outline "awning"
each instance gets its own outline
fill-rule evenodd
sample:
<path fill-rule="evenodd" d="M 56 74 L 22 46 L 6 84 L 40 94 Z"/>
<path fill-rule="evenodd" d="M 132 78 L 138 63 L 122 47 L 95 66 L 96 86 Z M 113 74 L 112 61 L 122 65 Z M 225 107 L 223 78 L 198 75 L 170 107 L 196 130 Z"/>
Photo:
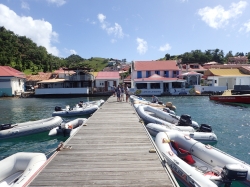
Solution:
<path fill-rule="evenodd" d="M 52 83 L 65 82 L 65 79 L 47 79 L 49 80 L 44 80 L 37 83 Z"/>

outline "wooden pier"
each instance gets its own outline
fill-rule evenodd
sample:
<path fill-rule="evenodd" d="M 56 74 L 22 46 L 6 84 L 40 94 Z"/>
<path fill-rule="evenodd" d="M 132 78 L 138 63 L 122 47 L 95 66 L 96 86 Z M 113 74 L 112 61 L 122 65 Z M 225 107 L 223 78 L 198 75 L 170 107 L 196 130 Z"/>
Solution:
<path fill-rule="evenodd" d="M 148 187 L 152 186 L 163 187 L 177 187 L 179 186 L 169 168 L 162 159 L 152 139 L 148 133 L 143 123 L 141 123 L 137 114 L 133 107 L 130 103 L 122 102 L 116 102 L 116 97 L 111 96 L 87 121 L 86 126 L 82 126 L 78 132 L 74 136 L 69 138 L 64 144 L 60 151 L 56 151 L 51 157 L 40 173 L 38 173 L 34 180 L 25 185 L 32 186 L 94 186 L 98 187 L 103 186 L 113 186 Z"/>

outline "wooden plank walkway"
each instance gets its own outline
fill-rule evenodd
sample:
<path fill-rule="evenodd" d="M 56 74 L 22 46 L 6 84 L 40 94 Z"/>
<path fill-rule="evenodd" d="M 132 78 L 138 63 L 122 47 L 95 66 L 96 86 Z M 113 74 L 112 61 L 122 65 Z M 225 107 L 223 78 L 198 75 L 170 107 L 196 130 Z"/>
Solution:
<path fill-rule="evenodd" d="M 162 161 L 158 153 L 150 153 L 149 149 L 155 149 L 155 146 L 143 123 L 140 123 L 137 114 L 134 109 L 129 103 L 123 102 L 116 102 L 116 97 L 110 96 L 99 110 L 94 113 L 88 120 L 85 126 L 81 127 L 79 131 L 72 137 L 67 140 L 64 144 L 65 149 L 55 152 L 50 158 L 48 163 L 33 181 L 27 185 L 32 186 L 108 186 L 123 186 L 150 187 L 148 186 L 166 187 L 179 186 L 168 167 Z"/>

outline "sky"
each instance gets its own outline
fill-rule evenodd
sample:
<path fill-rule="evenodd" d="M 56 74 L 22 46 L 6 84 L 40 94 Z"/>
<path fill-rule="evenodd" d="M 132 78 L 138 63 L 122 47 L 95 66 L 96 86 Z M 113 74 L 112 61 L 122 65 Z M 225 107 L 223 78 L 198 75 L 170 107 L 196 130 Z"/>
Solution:
<path fill-rule="evenodd" d="M 29 38 L 39 46 L 44 46 L 47 50 L 47 52 L 61 58 L 66 58 L 71 55 L 75 54 L 87 59 L 94 57 L 120 59 L 118 60 L 126 59 L 127 62 L 145 60 L 149 61 L 163 58 L 167 53 L 171 55 L 178 55 L 195 50 L 200 50 L 203 52 L 217 48 L 224 51 L 224 55 L 230 51 L 234 54 L 237 52 L 250 53 L 250 0 L 142 0 L 0 0 L 0 25 L 20 36 L 25 36 Z"/>

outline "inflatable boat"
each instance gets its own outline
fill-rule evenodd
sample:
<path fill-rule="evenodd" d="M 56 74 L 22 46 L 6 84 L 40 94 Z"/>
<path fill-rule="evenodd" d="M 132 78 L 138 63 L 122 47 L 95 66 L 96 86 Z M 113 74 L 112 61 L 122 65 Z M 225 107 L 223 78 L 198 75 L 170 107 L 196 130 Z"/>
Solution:
<path fill-rule="evenodd" d="M 176 107 L 170 102 L 166 102 L 168 103 L 164 104 L 161 102 L 155 103 L 151 103 L 153 102 L 148 101 L 145 99 L 144 98 L 133 95 L 132 96 L 131 94 L 130 99 L 133 104 L 141 104 L 148 105 L 153 107 L 162 108 L 168 108 L 173 111 L 177 110 L 176 109 Z"/>
<path fill-rule="evenodd" d="M 197 122 L 193 121 L 189 115 L 184 115 L 180 116 L 174 115 L 164 111 L 164 110 L 147 105 L 134 104 L 135 107 L 137 112 L 140 117 L 146 124 L 149 123 L 153 123 L 162 124 L 168 126 L 169 128 L 172 127 L 177 128 L 177 126 L 179 130 L 186 131 L 194 131 L 199 128 L 199 126 Z"/>
<path fill-rule="evenodd" d="M 90 104 L 84 103 L 82 107 L 80 107 L 77 103 L 74 108 L 70 108 L 70 107 L 68 104 L 63 110 L 62 108 L 57 106 L 56 105 L 55 110 L 52 114 L 52 116 L 58 116 L 67 117 L 76 116 L 89 115 L 94 113 L 99 108 L 98 106 L 94 104 Z"/>
<path fill-rule="evenodd" d="M 97 105 L 99 108 L 105 101 L 102 99 L 99 100 L 86 102 L 85 103 L 82 101 L 79 102 L 83 103 L 83 107 L 85 105 Z"/>
<path fill-rule="evenodd" d="M 213 144 L 217 143 L 218 140 L 216 135 L 212 132 L 212 128 L 209 125 L 205 124 L 201 124 L 201 126 L 195 132 L 181 131 L 183 134 L 191 137 L 196 140 L 200 142 L 209 144 Z M 164 125 L 152 123 L 148 123 L 146 126 L 147 129 L 151 136 L 155 137 L 159 132 L 167 132 L 172 131 Z"/>
<path fill-rule="evenodd" d="M 56 127 L 51 130 L 50 129 L 49 136 L 59 135 L 68 136 L 72 136 L 80 127 L 86 123 L 87 119 L 88 118 L 78 118 L 76 119 L 66 123 L 63 123 L 57 127 Z"/>
<path fill-rule="evenodd" d="M 63 120 L 62 119 L 61 117 L 57 116 L 53 117 L 52 117 L 35 121 L 30 121 L 21 123 L 11 124 L 0 124 L 0 139 L 14 138 L 27 135 L 43 132 L 48 131 L 55 127 L 59 126 Z"/>
<path fill-rule="evenodd" d="M 27 183 L 35 177 L 35 173 L 37 173 L 47 161 L 45 154 L 41 153 L 40 153 L 19 152 L 19 153 L 14 154 L 0 161 L 0 186 L 3 187 L 17 187 L 26 186 Z"/>
<path fill-rule="evenodd" d="M 244 183 L 248 186 L 250 186 L 250 165 L 210 145 L 206 145 L 202 143 L 195 140 L 189 136 L 177 131 L 173 131 L 169 132 L 159 132 L 155 138 L 155 142 L 159 150 L 175 176 L 187 186 L 214 187 L 223 186 L 230 187 L 233 181 L 238 181 Z"/>

